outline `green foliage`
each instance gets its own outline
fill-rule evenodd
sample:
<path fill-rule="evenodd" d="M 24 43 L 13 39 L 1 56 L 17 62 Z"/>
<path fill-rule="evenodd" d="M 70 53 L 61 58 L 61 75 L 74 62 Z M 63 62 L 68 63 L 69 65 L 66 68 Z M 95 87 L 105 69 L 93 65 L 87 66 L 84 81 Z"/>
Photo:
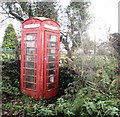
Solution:
<path fill-rule="evenodd" d="M 67 64 L 66 66 L 61 66 L 60 68 L 59 77 L 60 75 L 59 86 L 60 95 L 63 95 L 65 93 L 64 90 L 65 89 L 68 87 L 68 84 L 73 82 L 76 76 L 76 72 L 75 74 L 74 70 L 68 68 Z"/>
<path fill-rule="evenodd" d="M 3 68 L 2 66 L 3 76 L 3 82 L 2 80 L 3 85 L 2 89 L 3 93 L 3 115 L 8 116 L 43 117 L 119 117 L 120 113 L 120 101 L 118 97 L 118 93 L 119 89 L 115 90 L 116 89 L 111 90 L 110 86 L 116 78 L 116 72 L 120 72 L 115 70 L 117 63 L 115 59 L 109 56 L 97 55 L 90 56 L 84 55 L 79 54 L 79 47 L 83 48 L 85 53 L 89 53 L 89 51 L 94 45 L 94 43 L 90 41 L 85 32 L 89 23 L 89 18 L 87 8 L 89 7 L 89 3 L 84 0 L 81 2 L 75 2 L 72 0 L 68 6 L 66 10 L 66 15 L 68 19 L 68 23 L 67 25 L 68 29 L 65 36 L 66 38 L 61 39 L 69 55 L 68 59 L 65 59 L 66 64 L 61 65 L 60 69 L 59 96 L 50 100 L 42 99 L 37 101 L 32 98 L 25 95 L 20 95 L 19 87 L 20 75 L 20 66 L 19 61 L 14 62 L 12 61 L 7 62 L 3 62 Z M 5 3 L 3 7 L 4 9 L 8 8 L 9 14 L 10 14 L 22 22 L 24 20 L 22 16 L 25 18 L 37 16 L 44 16 L 52 19 L 57 20 L 57 12 L 55 8 L 55 4 L 51 2 L 52 3 L 45 2 L 40 2 L 37 1 L 32 3 L 30 2 L 17 2 L 19 3 L 9 2 Z M 16 47 L 17 43 L 15 33 L 13 29 L 12 25 L 9 25 L 6 31 L 3 42 L 3 47 L 13 49 Z M 3 59 L 11 58 L 9 55 L 3 55 Z M 6 114 L 5 111 L 9 112 L 9 115 Z M 86 43 L 86 38 L 89 43 L 90 44 Z M 81 46 L 81 40 L 84 43 Z M 9 98 L 5 100 L 4 97 Z M 117 53 L 118 52 L 118 46 L 117 48 Z M 71 48 L 69 44 L 72 46 Z"/>
<path fill-rule="evenodd" d="M 81 16 L 81 20 L 84 20 L 82 21 L 87 20 L 88 16 L 88 12 L 87 9 L 90 5 L 90 1 L 82 0 L 82 2 L 79 2 L 81 3 L 74 1 L 76 0 L 71 0 L 70 5 L 71 8 L 75 10 L 76 10 L 76 13 L 77 11 L 79 15 L 79 12 Z"/>
<path fill-rule="evenodd" d="M 20 83 L 17 82 L 19 81 L 15 81 L 14 83 L 10 81 L 12 80 L 8 77 L 3 77 L 2 83 L 3 85 L 2 86 L 2 90 L 3 94 L 5 94 L 11 96 L 15 96 L 13 95 L 17 96 L 20 95 L 20 91 L 19 91 L 18 87 L 13 86 Z"/>
<path fill-rule="evenodd" d="M 110 39 L 109 39 L 112 45 L 118 54 L 120 55 L 120 50 L 119 52 L 120 48 L 120 45 L 119 47 L 120 43 L 120 34 L 118 33 L 113 33 L 112 35 L 111 33 Z"/>
<path fill-rule="evenodd" d="M 85 35 L 81 41 L 81 48 L 85 54 L 90 54 L 91 52 L 90 53 L 91 49 L 93 52 L 94 46 L 95 43 L 91 40 L 90 39 L 90 38 L 87 34 L 86 37 Z"/>
<path fill-rule="evenodd" d="M 81 57 L 82 60 L 80 61 L 81 60 L 76 61 L 77 66 L 81 61 L 81 63 L 80 67 L 82 71 L 81 77 L 83 86 L 90 86 L 96 90 L 106 92 L 109 90 L 109 87 L 111 83 L 115 77 L 115 73 L 114 71 L 117 65 L 116 59 L 112 57 L 102 56 L 88 56 L 86 55 Z"/>
<path fill-rule="evenodd" d="M 25 116 L 29 116 L 32 117 L 32 116 L 36 117 L 40 116 L 41 117 L 54 117 L 52 116 L 58 117 L 62 117 L 60 116 L 66 117 L 70 117 L 74 116 L 74 114 L 71 110 L 71 106 L 72 106 L 70 102 L 67 101 L 62 98 L 58 98 L 57 102 L 53 104 L 49 104 L 47 105 L 43 103 L 40 101 L 35 101 L 30 98 L 29 98 L 25 96 L 21 97 L 23 98 L 19 98 L 19 100 L 15 102 L 9 102 L 3 105 L 3 109 L 8 109 L 12 111 L 13 111 L 14 114 L 19 115 L 24 113 Z M 25 97 L 25 101 L 24 99 Z"/>
<path fill-rule="evenodd" d="M 76 97 L 73 102 L 73 106 L 72 109 L 76 116 L 76 117 L 80 115 L 82 107 L 82 106 L 84 103 L 84 99 L 86 99 L 85 92 L 85 90 L 81 89 L 80 89 L 76 96 Z"/>
<path fill-rule="evenodd" d="M 2 56 L 0 58 L 1 61 L 4 61 L 9 59 L 13 59 L 14 57 L 14 55 L 8 54 L 2 54 Z"/>
<path fill-rule="evenodd" d="M 75 96 L 77 92 L 80 87 L 79 80 L 80 79 L 73 69 L 70 68 L 66 62 L 66 58 L 65 57 L 61 57 L 61 61 L 60 72 L 59 77 L 60 75 L 59 84 L 59 92 L 61 97 L 61 94 L 63 98 L 64 97 L 66 99 L 71 99 Z"/>
<path fill-rule="evenodd" d="M 15 59 L 15 49 L 12 49 L 0 48 L 0 54 L 1 52 L 0 61 L 8 61 L 12 59 Z"/>
<path fill-rule="evenodd" d="M 90 116 L 103 117 L 107 117 L 108 116 L 113 117 L 117 116 L 115 117 L 119 117 L 119 111 L 120 113 L 119 107 L 118 109 L 114 103 L 114 106 L 112 101 L 109 102 L 105 101 L 98 101 L 97 103 L 88 101 L 85 101 L 85 104 L 83 106 L 84 114 L 83 112 L 82 116 Z"/>
<path fill-rule="evenodd" d="M 118 33 L 113 33 L 112 35 L 111 33 L 110 39 L 109 39 L 111 43 L 111 44 L 114 48 L 116 53 L 116 57 L 118 61 L 118 66 L 117 71 L 118 69 L 118 73 L 120 76 L 120 50 L 119 52 L 120 48 L 120 34 Z"/>
<path fill-rule="evenodd" d="M 10 61 L 12 62 L 3 62 L 3 86 L 2 91 L 3 89 L 3 94 L 9 96 L 9 95 L 14 96 L 15 99 L 3 104 L 3 109 L 5 113 L 6 110 L 10 110 L 11 116 L 13 115 L 17 116 L 22 115 L 32 117 L 32 116 L 37 117 L 39 116 L 44 117 L 80 117 L 87 117 L 91 116 L 100 117 L 119 117 L 120 113 L 120 100 L 118 99 L 116 94 L 115 94 L 111 91 L 103 93 L 104 92 L 100 93 L 98 89 L 100 88 L 88 86 L 87 85 L 82 88 L 82 85 L 80 88 L 80 82 L 78 82 L 77 86 L 75 81 L 77 76 L 73 69 L 72 70 L 68 69 L 67 65 L 63 66 L 61 66 L 61 77 L 62 81 L 60 81 L 61 83 L 61 90 L 65 91 L 61 94 L 62 96 L 56 100 L 51 100 L 53 101 L 42 99 L 38 101 L 35 100 L 30 97 L 23 95 L 25 96 L 20 96 L 19 87 L 19 79 L 18 81 L 19 73 L 19 60 L 18 62 L 14 62 Z M 100 60 L 96 59 L 95 64 L 99 64 L 97 67 L 93 64 L 92 63 L 92 59 L 86 59 L 89 61 L 86 64 L 90 65 L 92 70 L 97 74 L 99 74 L 99 76 L 94 78 L 102 80 L 103 84 L 110 84 L 112 80 L 109 78 L 113 78 L 115 74 L 113 73 L 115 66 L 116 60 L 113 59 L 109 61 L 105 59 L 101 59 L 103 60 L 100 65 L 99 63 Z M 94 82 L 99 86 L 99 82 Z M 66 99 L 65 96 L 69 96 Z M 87 79 L 88 77 L 89 79 L 89 73 L 88 75 Z M 63 90 L 62 86 L 64 86 Z M 7 115 L 6 113 L 3 115 Z M 85 71 L 85 66 L 84 69 Z"/>
<path fill-rule="evenodd" d="M 43 0 L 40 2 L 38 1 L 37 3 L 36 1 L 35 8 L 32 12 L 33 12 L 34 16 L 45 17 L 52 19 L 56 21 L 57 21 L 57 16 L 58 18 L 57 14 L 57 10 L 55 9 L 56 5 L 54 0 L 53 0 L 50 2 L 46 2 Z"/>
<path fill-rule="evenodd" d="M 11 96 L 18 95 L 20 95 L 19 88 L 20 84 L 19 86 L 20 78 L 20 61 L 10 61 L 6 62 L 7 61 L 3 62 L 2 67 L 2 85 L 3 83 L 2 88 L 3 94 Z"/>
<path fill-rule="evenodd" d="M 55 110 L 57 111 L 57 115 L 59 116 L 70 117 L 74 116 L 74 114 L 71 107 L 72 107 L 72 103 L 68 101 L 63 99 L 64 98 L 58 98 L 57 103 L 56 101 L 56 106 Z"/>
<path fill-rule="evenodd" d="M 19 100 L 17 102 L 9 102 L 3 105 L 3 111 L 4 109 L 9 109 L 9 110 L 12 110 L 13 113 L 12 113 L 13 116 L 14 114 L 19 115 L 24 113 L 25 116 L 28 116 L 31 117 L 34 116 L 34 117 L 40 116 L 40 117 L 89 117 L 89 116 L 95 116 L 95 117 L 119 117 L 119 114 L 120 114 L 120 100 L 116 98 L 115 100 L 113 97 L 110 96 L 107 96 L 99 93 L 96 93 L 96 95 L 94 97 L 89 98 L 90 94 L 86 94 L 86 91 L 89 90 L 88 88 L 83 88 L 83 89 L 80 89 L 80 92 L 77 95 L 74 101 L 65 100 L 62 98 L 58 98 L 57 101 L 51 104 L 49 104 L 47 105 L 44 103 L 41 102 L 41 101 L 34 101 L 31 98 L 25 97 L 25 96 L 21 97 L 21 99 L 19 98 Z M 21 101 L 21 99 L 24 100 L 24 101 Z M 27 98 L 24 100 L 24 98 Z M 27 99 L 27 101 L 25 101 Z"/>
<path fill-rule="evenodd" d="M 15 49 L 17 47 L 18 43 L 17 37 L 14 29 L 12 24 L 9 24 L 5 32 L 5 34 L 3 40 L 2 48 L 13 49 Z"/>
<path fill-rule="evenodd" d="M 63 20 L 61 21 L 61 25 L 63 25 L 63 29 L 66 29 L 66 25 L 67 26 L 67 30 L 61 31 L 65 33 L 60 33 L 62 34 L 61 37 L 61 41 L 64 45 L 64 49 L 66 49 L 67 53 L 67 58 L 68 56 L 71 60 L 73 59 L 71 59 L 73 54 L 77 49 L 78 51 L 80 47 L 81 49 L 81 43 L 83 39 L 83 37 L 86 33 L 87 28 L 90 22 L 90 18 L 89 16 L 88 9 L 90 5 L 88 1 L 86 3 L 86 0 L 82 0 L 82 2 L 76 2 L 73 0 L 71 0 L 69 5 L 66 7 L 65 12 L 65 17 L 67 17 L 67 22 Z M 87 51 L 88 52 L 85 47 L 84 45 L 85 51 Z"/>
<path fill-rule="evenodd" d="M 93 116 L 98 117 L 119 117 L 120 111 L 120 100 L 116 98 L 116 99 L 111 96 L 107 95 L 104 95 L 100 93 L 96 93 L 94 96 L 92 93 L 88 93 L 89 89 L 90 91 L 89 87 L 84 88 L 80 89 L 80 92 L 78 93 L 76 98 L 75 99 L 73 103 L 73 109 L 76 117 L 78 116 L 83 117 Z"/>
<path fill-rule="evenodd" d="M 112 89 L 108 91 L 110 85 L 112 81 L 115 77 L 115 73 L 114 72 L 116 65 L 116 59 L 112 58 L 104 57 L 105 56 L 88 57 L 84 56 L 84 58 L 80 59 L 84 62 L 82 62 L 83 68 L 81 69 L 83 74 L 79 77 L 78 76 L 74 70 L 69 68 L 67 64 L 61 65 L 60 72 L 60 77 L 59 96 L 60 98 L 56 97 L 55 99 L 45 100 L 47 99 L 42 99 L 38 101 L 37 101 L 32 98 L 25 95 L 22 96 L 20 95 L 19 86 L 20 61 L 15 61 L 3 62 L 3 68 L 2 66 L 3 74 L 3 86 L 2 88 L 3 92 L 3 96 L 8 97 L 13 97 L 7 102 L 6 103 L 3 97 L 3 101 L 4 103 L 3 106 L 3 113 L 6 117 L 7 116 L 6 111 L 9 112 L 10 116 L 20 116 L 22 115 L 32 117 L 39 117 L 37 116 L 44 117 L 91 117 L 89 116 L 96 117 L 119 117 L 120 113 L 120 101 L 117 95 L 117 91 L 115 94 Z M 86 83 L 83 85 L 81 84 L 81 80 L 83 77 L 86 78 L 84 83 Z M 78 66 L 82 64 L 80 62 Z M 94 72 L 94 75 L 91 73 Z M 92 82 L 87 82 L 90 81 Z"/>

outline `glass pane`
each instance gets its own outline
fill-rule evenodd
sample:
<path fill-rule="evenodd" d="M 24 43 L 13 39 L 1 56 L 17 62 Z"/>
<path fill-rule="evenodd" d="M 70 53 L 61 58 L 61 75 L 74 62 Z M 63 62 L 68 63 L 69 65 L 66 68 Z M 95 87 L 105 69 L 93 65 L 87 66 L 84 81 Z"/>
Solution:
<path fill-rule="evenodd" d="M 36 85 L 32 84 L 26 82 L 26 88 L 27 88 L 35 90 L 35 86 Z"/>
<path fill-rule="evenodd" d="M 56 42 L 56 36 L 54 35 L 50 35 L 50 37 L 49 41 L 52 42 Z"/>
<path fill-rule="evenodd" d="M 33 62 L 25 62 L 25 67 L 30 68 L 34 68 L 34 64 L 36 63 Z"/>
<path fill-rule="evenodd" d="M 48 68 L 55 68 L 55 63 L 49 63 L 48 66 Z"/>
<path fill-rule="evenodd" d="M 25 36 L 25 40 L 35 40 L 36 36 L 36 34 L 31 34 L 33 33 L 29 34 L 26 34 Z"/>
<path fill-rule="evenodd" d="M 30 82 L 34 82 L 34 77 L 32 76 L 25 76 L 26 80 L 26 81 Z"/>
<path fill-rule="evenodd" d="M 48 86 L 48 90 L 52 89 L 56 86 L 53 84 L 49 84 Z"/>
<path fill-rule="evenodd" d="M 26 69 L 25 72 L 25 74 L 30 75 L 34 75 L 34 70 L 30 69 Z"/>
<path fill-rule="evenodd" d="M 54 42 L 49 42 L 48 45 L 48 47 L 56 47 L 56 44 L 58 43 Z"/>
<path fill-rule="evenodd" d="M 25 56 L 25 60 L 30 61 L 35 61 L 35 56 L 31 56 L 27 55 Z"/>
<path fill-rule="evenodd" d="M 27 47 L 35 47 L 35 41 L 27 41 L 25 42 L 26 46 Z"/>
<path fill-rule="evenodd" d="M 49 82 L 50 83 L 54 83 L 55 79 L 55 76 L 54 75 L 50 75 L 48 83 Z"/>
<path fill-rule="evenodd" d="M 56 50 L 54 49 L 50 49 L 49 52 L 49 54 L 56 54 Z"/>
<path fill-rule="evenodd" d="M 35 48 L 26 48 L 26 54 L 35 54 Z"/>
<path fill-rule="evenodd" d="M 54 61 L 56 61 L 56 57 L 54 56 L 49 56 L 48 59 L 49 62 Z"/>
<path fill-rule="evenodd" d="M 48 70 L 48 75 L 55 74 L 55 70 Z"/>

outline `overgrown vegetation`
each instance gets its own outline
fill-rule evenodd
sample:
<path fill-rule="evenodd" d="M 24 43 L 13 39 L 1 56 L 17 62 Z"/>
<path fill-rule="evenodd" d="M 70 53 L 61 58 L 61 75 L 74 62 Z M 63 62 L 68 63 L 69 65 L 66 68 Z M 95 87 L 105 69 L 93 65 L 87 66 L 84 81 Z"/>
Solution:
<path fill-rule="evenodd" d="M 44 99 L 37 101 L 25 95 L 22 95 L 19 90 L 19 61 L 12 62 L 7 62 L 3 63 L 3 88 L 2 86 L 3 94 L 3 115 L 6 116 L 20 116 L 18 117 L 28 116 L 32 117 L 33 116 L 37 117 L 38 116 L 45 117 L 49 116 L 50 117 L 79 117 L 77 116 L 84 117 L 94 116 L 97 117 L 119 117 L 120 113 L 120 109 L 119 90 L 117 86 L 113 81 L 115 80 L 117 75 L 115 71 L 117 63 L 116 59 L 110 57 L 105 59 L 104 56 L 99 56 L 95 58 L 90 58 L 91 59 L 86 58 L 83 71 L 82 71 L 84 75 L 78 76 L 74 71 L 69 68 L 68 64 L 64 64 L 65 60 L 61 64 L 60 72 L 59 93 L 57 97 L 48 100 Z M 90 67 L 90 69 L 87 68 Z M 82 81 L 80 80 L 83 79 Z"/>
<path fill-rule="evenodd" d="M 8 96 L 12 96 L 16 95 L 14 96 L 20 95 L 19 88 L 20 90 L 20 84 L 19 86 L 20 78 L 20 61 L 15 61 L 11 59 L 12 60 L 10 60 L 6 62 L 6 61 L 2 63 L 2 82 L 3 86 L 2 84 L 3 97 L 4 95 Z"/>
<path fill-rule="evenodd" d="M 20 92 L 20 61 L 13 60 L 5 61 L 6 57 L 3 57 L 2 72 L 2 90 L 3 94 L 2 97 L 3 105 L 3 109 L 2 113 L 4 117 L 16 116 L 19 117 L 120 117 L 120 82 L 120 74 L 119 68 L 120 60 L 119 54 L 120 50 L 119 41 L 120 35 L 115 33 L 112 36 L 109 42 L 108 41 L 106 46 L 104 43 L 98 47 L 96 43 L 91 40 L 90 39 L 86 32 L 89 21 L 89 17 L 87 9 L 89 7 L 90 3 L 85 0 L 82 2 L 75 2 L 72 0 L 64 11 L 68 23 L 60 21 L 63 28 L 61 32 L 61 41 L 64 46 L 64 50 L 66 50 L 66 55 L 64 52 L 61 57 L 60 70 L 59 91 L 56 97 L 49 99 L 34 100 L 33 98 L 29 97 L 24 94 Z M 2 4 L 1 7 L 5 12 L 8 16 L 12 16 L 18 20 L 22 21 L 26 18 L 35 16 L 45 16 L 55 20 L 60 20 L 57 13 L 60 9 L 55 7 L 59 7 L 53 1 L 49 4 L 46 2 L 23 2 L 25 3 L 17 1 L 13 2 L 7 2 Z M 17 45 L 17 41 L 11 44 L 11 33 L 16 34 L 9 31 L 3 42 L 3 47 L 15 49 Z M 113 46 L 116 51 L 114 55 L 114 51 L 110 49 Z M 10 47 L 8 46 L 13 45 Z M 64 31 L 65 27 L 65 33 Z"/>

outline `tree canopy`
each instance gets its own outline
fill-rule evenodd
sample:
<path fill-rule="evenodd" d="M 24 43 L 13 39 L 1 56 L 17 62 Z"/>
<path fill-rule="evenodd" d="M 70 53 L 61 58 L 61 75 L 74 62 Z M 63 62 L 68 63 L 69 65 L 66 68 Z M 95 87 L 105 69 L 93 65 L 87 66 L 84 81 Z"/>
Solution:
<path fill-rule="evenodd" d="M 113 33 L 112 35 L 111 33 L 110 39 L 109 39 L 116 52 L 117 52 L 118 64 L 119 71 L 117 72 L 120 72 L 120 34 L 118 33 Z"/>
<path fill-rule="evenodd" d="M 89 19 L 90 21 L 89 15 L 87 9 L 89 8 L 90 4 L 90 2 L 87 2 L 84 0 L 81 2 L 75 2 L 72 0 L 70 3 L 70 5 L 68 5 L 65 12 L 66 12 L 67 19 L 68 19 L 67 23 L 67 27 L 68 29 L 65 33 L 67 34 L 63 36 L 62 41 L 65 46 L 66 51 L 67 50 L 69 58 L 70 56 L 71 58 L 73 51 L 74 53 L 75 49 L 79 49 L 77 48 L 81 46 L 81 39 L 85 32 L 86 32 L 88 24 L 89 24 Z M 71 43 L 71 46 L 68 45 Z"/>
<path fill-rule="evenodd" d="M 12 24 L 9 24 L 5 32 L 5 34 L 3 38 L 3 41 L 2 48 L 13 49 L 15 49 L 18 44 L 17 36 Z"/>
<path fill-rule="evenodd" d="M 29 0 L 25 2 L 21 2 L 20 0 L 12 0 L 12 2 L 6 2 L 2 4 L 1 5 L 2 11 L 3 9 L 3 14 L 7 15 L 8 18 L 15 18 L 20 21 L 24 21 L 27 18 L 44 16 L 45 17 L 50 18 L 54 20 L 57 20 L 57 12 L 55 8 L 56 6 L 54 1 L 52 0 L 49 2 L 45 2 L 45 0 L 38 1 L 40 0 L 33 1 L 29 1 Z"/>

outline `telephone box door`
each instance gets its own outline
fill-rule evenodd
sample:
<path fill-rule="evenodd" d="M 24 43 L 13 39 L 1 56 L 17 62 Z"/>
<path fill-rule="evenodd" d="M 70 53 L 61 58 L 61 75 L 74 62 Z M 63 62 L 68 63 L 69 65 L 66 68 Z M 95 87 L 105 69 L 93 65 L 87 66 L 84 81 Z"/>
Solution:
<path fill-rule="evenodd" d="M 22 42 L 21 48 L 22 52 L 21 51 L 22 58 L 21 67 L 24 69 L 21 69 L 21 87 L 27 94 L 32 96 L 35 97 L 36 97 L 37 86 L 36 81 L 37 83 L 36 79 L 37 81 L 36 77 L 37 79 L 37 65 L 38 59 L 37 61 L 38 55 L 38 49 L 37 51 L 38 47 L 37 49 L 38 44 L 37 39 L 38 41 L 38 34 L 40 33 L 36 32 L 23 32 L 23 38 L 24 38 Z"/>
<path fill-rule="evenodd" d="M 47 32 L 46 30 L 45 35 L 45 39 L 44 44 L 45 48 L 44 59 L 44 94 L 45 98 L 49 98 L 55 96 L 57 94 L 58 90 L 58 82 L 59 66 L 59 34 L 54 33 L 50 32 Z"/>

